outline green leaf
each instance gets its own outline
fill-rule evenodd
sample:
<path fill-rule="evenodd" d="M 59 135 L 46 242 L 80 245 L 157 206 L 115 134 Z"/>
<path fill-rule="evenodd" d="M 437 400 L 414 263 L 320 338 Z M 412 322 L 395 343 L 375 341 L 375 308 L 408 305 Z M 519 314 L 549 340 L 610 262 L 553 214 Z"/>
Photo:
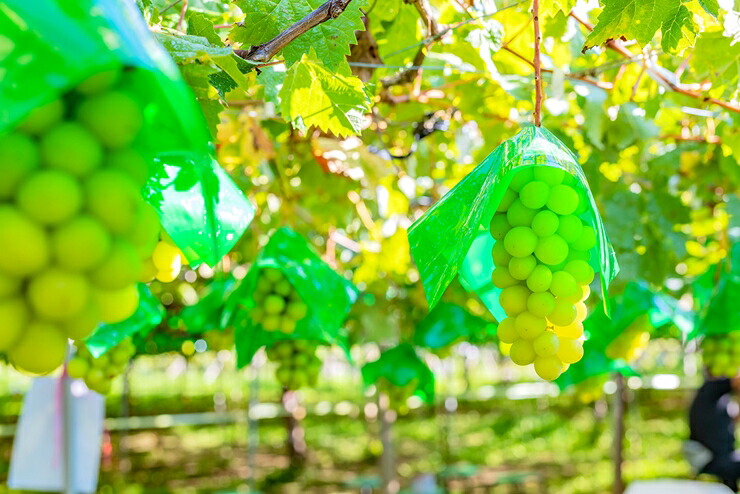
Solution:
<path fill-rule="evenodd" d="M 206 38 L 211 43 L 216 46 L 224 46 L 224 43 L 216 32 L 211 21 L 207 19 L 205 15 L 199 12 L 195 12 L 191 11 L 187 18 L 188 25 L 187 34 Z"/>
<path fill-rule="evenodd" d="M 314 126 L 339 136 L 344 136 L 360 133 L 364 114 L 369 108 L 369 101 L 363 90 L 363 84 L 358 78 L 339 74 L 328 69 L 318 60 L 310 58 L 305 54 L 300 61 L 291 66 L 286 75 L 284 83 L 279 93 L 281 101 L 280 107 L 284 118 L 291 120 L 296 125 Z"/>
<path fill-rule="evenodd" d="M 390 21 L 370 23 L 373 34 L 377 42 L 380 58 L 387 64 L 402 64 L 411 61 L 418 50 L 418 43 L 421 39 L 420 22 L 418 14 L 413 6 L 404 3 L 399 6 L 398 14 Z"/>
<path fill-rule="evenodd" d="M 584 47 L 584 51 L 592 47 L 602 45 L 613 39 L 625 38 L 629 40 L 633 39 L 643 46 L 651 41 L 660 28 L 663 33 L 663 49 L 670 52 L 675 51 L 685 39 L 687 44 L 693 44 L 698 29 L 693 19 L 693 14 L 682 4 L 681 0 L 603 0 L 604 9 L 598 17 L 598 21 L 588 38 Z"/>
<path fill-rule="evenodd" d="M 262 69 L 257 77 L 257 81 L 264 87 L 264 101 L 272 103 L 277 107 L 280 106 L 279 92 L 282 87 L 287 73 L 283 70 L 279 70 L 274 67 L 266 67 Z"/>
<path fill-rule="evenodd" d="M 705 11 L 711 15 L 716 18 L 719 16 L 719 10 L 720 6 L 719 5 L 718 0 L 698 0 L 700 4 Z"/>
<path fill-rule="evenodd" d="M 738 90 L 738 84 L 740 72 L 740 43 L 733 43 L 732 39 L 723 35 L 720 31 L 701 34 L 697 41 L 691 61 L 691 66 L 695 73 L 697 80 L 708 79 L 713 83 L 713 91 L 719 91 L 724 87 L 723 96 L 733 96 Z"/>
<path fill-rule="evenodd" d="M 559 12 L 561 12 L 567 16 L 575 6 L 578 0 L 541 0 L 540 5 L 540 15 L 548 17 L 554 17 Z"/>
<path fill-rule="evenodd" d="M 679 4 L 664 20 L 661 28 L 662 32 L 662 40 L 661 45 L 663 50 L 669 53 L 679 51 L 684 48 L 694 45 L 699 29 L 698 25 L 694 21 L 693 13 L 683 5 Z"/>
<path fill-rule="evenodd" d="M 155 37 L 165 48 L 177 63 L 193 61 L 205 55 L 218 57 L 231 55 L 232 51 L 231 47 L 218 46 L 213 44 L 205 37 L 190 35 L 176 35 L 161 33 L 154 33 Z"/>
<path fill-rule="evenodd" d="M 345 57 L 350 53 L 350 45 L 356 43 L 355 31 L 364 29 L 361 8 L 367 4 L 366 0 L 356 0 L 349 3 L 344 12 L 336 18 L 320 24 L 298 37 L 283 50 L 283 55 L 288 66 L 297 62 L 313 48 L 328 69 L 335 70 L 341 69 L 343 73 L 348 74 L 349 70 Z M 229 32 L 229 38 L 232 42 L 250 46 L 258 45 L 268 41 L 322 5 L 325 0 L 240 0 L 235 2 L 245 15 L 242 26 L 236 26 Z"/>

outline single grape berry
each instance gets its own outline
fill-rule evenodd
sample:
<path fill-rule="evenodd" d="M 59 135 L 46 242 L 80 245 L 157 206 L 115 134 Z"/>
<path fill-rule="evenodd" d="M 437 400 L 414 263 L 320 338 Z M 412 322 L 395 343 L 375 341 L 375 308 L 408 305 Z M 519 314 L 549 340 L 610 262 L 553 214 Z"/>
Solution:
<path fill-rule="evenodd" d="M 530 255 L 525 257 L 513 257 L 508 266 L 508 271 L 513 278 L 520 281 L 526 280 L 530 275 L 536 266 L 537 262 L 534 256 Z"/>
<path fill-rule="evenodd" d="M 504 212 L 508 210 L 512 204 L 517 198 L 516 192 L 510 189 L 507 189 L 504 194 L 497 208 L 497 212 Z"/>
<path fill-rule="evenodd" d="M 547 208 L 559 215 L 569 215 L 575 212 L 578 206 L 579 200 L 578 193 L 572 188 L 566 185 L 561 184 L 552 187 L 547 203 Z"/>
<path fill-rule="evenodd" d="M 525 366 L 535 362 L 536 355 L 531 340 L 520 339 L 513 342 L 509 351 L 509 357 L 514 363 L 520 366 Z"/>
<path fill-rule="evenodd" d="M 550 192 L 550 188 L 546 183 L 539 181 L 533 181 L 523 186 L 519 193 L 519 197 L 521 201 L 526 207 L 537 210 L 543 207 L 548 201 Z"/>
<path fill-rule="evenodd" d="M 511 228 L 511 226 L 508 221 L 506 214 L 499 213 L 499 214 L 494 215 L 490 224 L 490 232 L 494 239 L 498 240 L 502 240 Z"/>
<path fill-rule="evenodd" d="M 527 279 L 527 287 L 533 292 L 543 292 L 549 289 L 552 279 L 552 271 L 546 266 L 540 264 L 535 267 Z"/>
<path fill-rule="evenodd" d="M 525 257 L 533 253 L 538 245 L 537 237 L 531 229 L 531 228 L 523 226 L 518 226 L 509 231 L 504 238 L 504 244 L 506 251 L 514 257 Z"/>
<path fill-rule="evenodd" d="M 539 260 L 545 264 L 552 265 L 557 265 L 563 262 L 567 258 L 569 250 L 567 244 L 562 238 L 557 235 L 550 235 L 552 236 L 541 238 L 538 240 L 534 251 L 537 258 Z"/>
<path fill-rule="evenodd" d="M 500 305 L 509 316 L 513 316 L 525 311 L 527 306 L 527 300 L 531 292 L 525 287 L 521 285 L 516 285 L 505 288 L 501 292 L 499 298 Z"/>
<path fill-rule="evenodd" d="M 547 237 L 552 235 L 559 231 L 560 221 L 557 215 L 551 211 L 547 210 L 542 210 L 536 214 L 532 221 L 531 227 L 532 229 L 538 237 Z M 580 228 L 580 219 L 578 223 Z"/>
<path fill-rule="evenodd" d="M 537 212 L 537 210 L 529 208 L 522 203 L 521 200 L 517 199 L 511 205 L 506 214 L 509 224 L 513 227 L 522 226 L 529 227 L 531 224 Z"/>
<path fill-rule="evenodd" d="M 545 319 L 537 316 L 529 312 L 525 311 L 516 316 L 515 323 L 516 330 L 521 338 L 531 340 L 537 337 L 542 333 L 545 332 L 547 324 Z"/>
<path fill-rule="evenodd" d="M 501 342 L 510 344 L 520 338 L 519 334 L 516 328 L 515 318 L 511 317 L 507 317 L 500 322 L 497 328 L 497 334 L 498 338 Z"/>

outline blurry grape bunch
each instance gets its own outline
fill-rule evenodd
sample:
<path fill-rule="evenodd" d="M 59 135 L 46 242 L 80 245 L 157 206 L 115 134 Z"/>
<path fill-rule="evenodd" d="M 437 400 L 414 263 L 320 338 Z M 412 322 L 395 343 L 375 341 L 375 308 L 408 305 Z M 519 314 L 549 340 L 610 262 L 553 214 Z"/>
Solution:
<path fill-rule="evenodd" d="M 136 352 L 136 347 L 130 338 L 126 338 L 117 345 L 104 354 L 96 358 L 88 350 L 84 343 L 77 342 L 75 356 L 69 361 L 67 369 L 69 376 L 76 379 L 83 379 L 88 388 L 101 394 L 108 394 L 111 389 L 113 379 L 124 372 L 127 364 Z"/>
<path fill-rule="evenodd" d="M 600 399 L 604 396 L 604 386 L 608 379 L 608 374 L 602 374 L 604 375 L 592 376 L 574 385 L 571 389 L 577 400 L 582 403 L 585 404 L 591 403 Z"/>
<path fill-rule="evenodd" d="M 253 296 L 256 306 L 251 312 L 252 319 L 266 331 L 277 331 L 287 334 L 291 334 L 295 331 L 297 323 L 306 317 L 308 313 L 308 308 L 292 285 L 279 269 L 268 267 L 261 270 L 259 274 Z"/>
<path fill-rule="evenodd" d="M 223 330 L 215 329 L 205 331 L 202 336 L 207 344 L 209 350 L 215 351 L 230 350 L 234 345 L 234 332 L 233 328 L 228 328 Z"/>
<path fill-rule="evenodd" d="M 279 340 L 266 349 L 268 359 L 279 364 L 275 374 L 278 382 L 284 387 L 290 390 L 297 390 L 303 387 L 311 387 L 315 386 L 322 366 L 321 361 L 316 354 L 317 343 L 305 340 Z"/>
<path fill-rule="evenodd" d="M 650 340 L 650 333 L 652 328 L 649 314 L 645 313 L 637 318 L 614 339 L 607 347 L 605 351 L 606 356 L 612 359 L 622 359 L 629 362 L 636 360 L 643 354 Z"/>
<path fill-rule="evenodd" d="M 160 237 L 153 251 L 151 256 L 144 261 L 144 267 L 140 281 L 146 283 L 156 280 L 165 283 L 169 283 L 175 280 L 179 276 L 185 257 L 166 232 L 162 231 Z"/>
<path fill-rule="evenodd" d="M 403 385 L 396 385 L 388 379 L 384 377 L 380 377 L 376 382 L 378 393 L 383 394 L 387 397 L 389 408 L 401 415 L 407 414 L 409 410 L 408 403 L 408 399 L 413 396 L 418 386 L 419 382 L 418 378 L 413 378 Z"/>
<path fill-rule="evenodd" d="M 0 317 L 4 324 L 0 340 L 0 352 L 5 352 L 17 369 L 34 374 L 46 374 L 61 365 L 66 355 L 67 339 L 80 340 L 90 335 L 99 323 L 115 323 L 125 320 L 135 312 L 139 299 L 136 283 L 143 274 L 145 259 L 149 258 L 156 247 L 160 232 L 158 214 L 142 198 L 140 192 L 149 175 L 148 159 L 134 148 L 143 124 L 143 104 L 126 90 L 131 71 L 115 70 L 94 75 L 61 97 L 34 110 L 13 130 L 0 136 L 0 252 Z"/>
<path fill-rule="evenodd" d="M 709 335 L 705 337 L 701 344 L 701 349 L 704 363 L 710 373 L 714 376 L 736 377 L 740 372 L 740 331 L 732 331 L 726 334 Z"/>
<path fill-rule="evenodd" d="M 596 274 L 589 263 L 590 250 L 597 246 L 596 232 L 590 223 L 583 218 L 589 207 L 586 192 L 578 184 L 575 177 L 558 168 L 547 166 L 534 166 L 515 171 L 509 187 L 506 191 L 490 224 L 490 233 L 496 241 L 492 254 L 496 268 L 492 274 L 492 283 L 501 290 L 499 302 L 507 317 L 500 321 L 497 332 L 500 342 L 511 344 L 509 351 L 511 360 L 518 365 L 525 366 L 533 363 L 537 374 L 543 379 L 554 380 L 571 364 L 582 359 L 583 321 L 587 315 L 586 299 L 590 293 L 589 285 Z"/>

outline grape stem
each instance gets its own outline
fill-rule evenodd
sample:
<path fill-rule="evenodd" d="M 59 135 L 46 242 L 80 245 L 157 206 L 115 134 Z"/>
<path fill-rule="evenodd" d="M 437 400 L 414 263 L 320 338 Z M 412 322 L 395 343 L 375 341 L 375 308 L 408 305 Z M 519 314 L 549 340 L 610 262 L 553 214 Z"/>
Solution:
<path fill-rule="evenodd" d="M 316 9 L 269 41 L 265 43 L 251 47 L 245 50 L 234 50 L 234 54 L 248 61 L 258 64 L 269 62 L 272 58 L 294 40 L 301 35 L 320 24 L 335 18 L 342 14 L 352 0 L 328 0 Z M 241 27 L 251 28 L 254 26 L 245 26 L 240 22 Z"/>
<path fill-rule="evenodd" d="M 537 127 L 541 127 L 541 110 L 543 97 L 542 82 L 541 56 L 540 52 L 541 38 L 539 19 L 539 0 L 533 0 L 532 11 L 534 30 L 534 57 L 533 61 L 535 84 L 535 96 L 534 123 Z"/>

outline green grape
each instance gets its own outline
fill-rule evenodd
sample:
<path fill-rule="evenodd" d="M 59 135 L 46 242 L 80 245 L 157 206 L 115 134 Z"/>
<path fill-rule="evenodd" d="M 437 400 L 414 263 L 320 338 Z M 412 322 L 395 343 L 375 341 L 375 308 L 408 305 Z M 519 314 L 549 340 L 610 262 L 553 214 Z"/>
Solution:
<path fill-rule="evenodd" d="M 569 215 L 574 213 L 578 206 L 579 200 L 578 193 L 572 188 L 566 185 L 561 184 L 553 187 L 550 192 L 550 195 L 547 201 L 547 208 L 560 215 Z"/>
<path fill-rule="evenodd" d="M 528 183 L 532 181 L 534 177 L 532 167 L 517 167 L 512 170 L 513 174 L 512 179 L 509 186 L 513 191 L 518 192 Z"/>
<path fill-rule="evenodd" d="M 103 261 L 90 272 L 90 280 L 96 286 L 108 290 L 117 290 L 136 283 L 142 268 L 142 262 L 135 248 L 128 242 L 122 239 L 117 239 L 112 242 L 111 247 Z"/>
<path fill-rule="evenodd" d="M 123 148 L 125 149 L 116 150 L 109 153 L 105 161 L 105 165 L 107 168 L 122 172 L 129 176 L 136 185 L 140 187 L 144 186 L 148 179 L 150 171 L 148 162 L 140 152 L 132 148 Z"/>
<path fill-rule="evenodd" d="M 286 305 L 285 300 L 281 296 L 277 295 L 270 295 L 265 298 L 263 306 L 266 314 L 273 315 L 277 315 L 282 313 L 285 309 Z"/>
<path fill-rule="evenodd" d="M 28 308 L 21 297 L 14 297 L 0 300 L 0 352 L 5 352 L 12 348 L 22 335 L 30 316 Z"/>
<path fill-rule="evenodd" d="M 494 245 L 492 252 L 492 256 L 495 266 L 507 266 L 510 261 L 513 257 L 505 250 L 504 242 L 500 241 L 496 241 Z"/>
<path fill-rule="evenodd" d="M 46 170 L 35 173 L 22 183 L 18 190 L 16 199 L 21 210 L 32 219 L 44 225 L 54 225 L 64 222 L 77 214 L 82 204 L 82 192 L 78 182 L 72 177 L 66 173 L 54 170 Z"/>
<path fill-rule="evenodd" d="M 567 215 L 559 217 L 559 225 L 557 229 L 557 234 L 570 244 L 576 241 L 581 235 L 583 226 L 581 221 L 577 216 L 571 215 Z"/>
<path fill-rule="evenodd" d="M 321 367 L 321 363 L 316 353 L 316 344 L 303 340 L 283 340 L 275 343 L 267 351 L 268 358 L 278 364 L 276 371 L 276 378 L 281 385 L 288 389 L 295 390 L 305 386 L 315 386 Z"/>
<path fill-rule="evenodd" d="M 134 140 L 141 129 L 143 124 L 143 113 L 138 102 L 131 95 L 118 91 L 110 91 L 87 98 L 80 103 L 77 108 L 77 118 L 88 129 L 108 148 L 117 149 L 130 145 Z M 111 118 L 112 114 L 116 118 Z"/>
<path fill-rule="evenodd" d="M 595 276 L 595 272 L 588 263 L 582 260 L 571 260 L 565 265 L 564 270 L 572 275 L 578 284 L 583 285 L 589 285 L 593 280 Z"/>
<path fill-rule="evenodd" d="M 30 275 L 39 271 L 47 265 L 49 258 L 49 244 L 45 231 L 27 217 L 10 206 L 0 205 L 0 251 L 0 272 L 15 277 L 22 277 Z"/>
<path fill-rule="evenodd" d="M 526 310 L 528 297 L 531 293 L 527 288 L 521 285 L 515 285 L 503 289 L 499 296 L 499 303 L 506 313 L 510 316 L 516 315 Z"/>
<path fill-rule="evenodd" d="M 563 363 L 555 356 L 548 356 L 546 357 L 538 357 L 534 359 L 534 365 L 536 373 L 543 379 L 550 381 L 557 379 L 563 373 Z"/>
<path fill-rule="evenodd" d="M 101 321 L 109 324 L 120 322 L 125 320 L 135 313 L 139 303 L 139 293 L 136 285 L 130 285 L 121 289 L 113 290 L 96 289 L 91 292 L 91 296 L 95 304 L 100 309 L 100 317 Z"/>
<path fill-rule="evenodd" d="M 568 326 L 576 320 L 576 310 L 574 305 L 564 300 L 556 299 L 553 311 L 547 318 L 556 326 Z"/>
<path fill-rule="evenodd" d="M 130 338 L 126 338 L 111 348 L 104 354 L 94 358 L 82 342 L 76 343 L 76 355 L 68 365 L 68 371 L 71 377 L 84 379 L 88 388 L 101 394 L 108 394 L 111 389 L 113 380 L 125 370 L 127 364 L 136 352 L 136 347 Z M 78 361 L 77 368 L 73 374 L 72 363 Z"/>
<path fill-rule="evenodd" d="M 569 254 L 567 259 L 568 261 L 575 260 L 580 260 L 584 261 L 588 263 L 590 260 L 590 251 L 583 251 L 575 250 L 572 246 L 569 250 Z"/>
<path fill-rule="evenodd" d="M 274 268 L 266 268 L 261 271 L 262 276 L 272 284 L 276 284 L 284 279 L 282 272 L 278 269 Z"/>
<path fill-rule="evenodd" d="M 82 311 L 89 300 L 90 288 L 85 277 L 77 273 L 56 268 L 50 268 L 31 278 L 28 287 L 28 296 L 30 303 L 36 314 L 48 320 L 57 321 L 68 319 L 76 315 Z"/>
<path fill-rule="evenodd" d="M 84 358 L 78 357 L 74 357 L 68 362 L 67 366 L 67 370 L 70 377 L 74 379 L 80 379 L 84 378 L 89 371 L 90 367 L 88 363 Z"/>
<path fill-rule="evenodd" d="M 103 153 L 100 145 L 93 135 L 78 124 L 70 122 L 64 122 L 54 127 L 41 138 L 40 145 L 41 160 L 48 167 L 66 172 L 78 177 L 82 177 L 90 173 L 101 164 Z M 106 119 L 111 117 L 107 114 Z"/>
<path fill-rule="evenodd" d="M 522 187 L 519 193 L 520 200 L 525 206 L 531 209 L 537 210 L 543 207 L 547 203 L 550 191 L 550 187 L 546 183 L 539 181 L 532 181 Z"/>
<path fill-rule="evenodd" d="M 558 271 L 553 274 L 551 285 L 549 289 L 552 294 L 556 297 L 567 299 L 570 299 L 575 294 L 580 295 L 580 290 L 578 284 L 571 274 L 565 271 Z"/>
<path fill-rule="evenodd" d="M 296 328 L 296 321 L 290 317 L 281 317 L 279 330 L 284 333 L 289 334 L 294 332 Z"/>
<path fill-rule="evenodd" d="M 584 251 L 588 251 L 596 246 L 596 237 L 595 230 L 589 225 L 583 225 L 583 228 L 581 234 L 578 239 L 572 243 L 572 247 L 577 250 Z"/>
<path fill-rule="evenodd" d="M 19 293 L 22 285 L 22 280 L 18 278 L 10 276 L 0 272 L 0 298 L 3 298 L 13 296 Z"/>
<path fill-rule="evenodd" d="M 51 247 L 53 258 L 59 266 L 76 271 L 86 271 L 102 262 L 111 247 L 111 239 L 107 232 L 99 222 L 93 218 L 85 215 L 80 215 L 51 232 Z"/>
<path fill-rule="evenodd" d="M 557 356 L 563 363 L 570 364 L 574 364 L 583 358 L 583 345 L 580 341 L 567 338 L 560 338 L 560 344 L 558 347 Z"/>
<path fill-rule="evenodd" d="M 499 340 L 504 343 L 510 344 L 519 339 L 519 334 L 516 328 L 515 319 L 516 318 L 508 317 L 502 320 L 499 324 L 497 328 L 497 335 Z"/>
<path fill-rule="evenodd" d="M 536 354 L 540 357 L 547 357 L 556 355 L 556 354 L 559 349 L 560 342 L 557 336 L 554 332 L 548 330 L 543 332 L 533 340 L 533 347 Z"/>
<path fill-rule="evenodd" d="M 90 336 L 97 327 L 102 319 L 100 311 L 96 305 L 92 304 L 88 304 L 82 311 L 71 317 L 59 323 L 60 328 L 66 337 L 75 340 L 82 340 Z"/>
<path fill-rule="evenodd" d="M 273 283 L 264 276 L 260 276 L 257 281 L 255 288 L 255 293 L 263 293 L 263 294 L 272 292 L 273 287 Z"/>
<path fill-rule="evenodd" d="M 562 238 L 557 235 L 552 235 L 548 237 L 540 238 L 536 245 L 534 252 L 538 260 L 549 265 L 557 265 L 563 262 L 567 257 L 569 249 L 567 244 Z"/>
<path fill-rule="evenodd" d="M 527 287 L 533 292 L 543 292 L 549 289 L 552 279 L 552 271 L 547 266 L 541 265 L 537 265 L 527 279 Z"/>
<path fill-rule="evenodd" d="M 517 280 L 512 277 L 507 267 L 501 266 L 495 268 L 492 274 L 492 283 L 498 288 L 503 289 L 511 286 L 517 284 Z"/>
<path fill-rule="evenodd" d="M 509 351 L 509 357 L 514 363 L 520 366 L 525 366 L 535 362 L 536 355 L 531 340 L 520 339 L 513 342 Z"/>
<path fill-rule="evenodd" d="M 590 201 L 585 190 L 578 187 L 576 187 L 578 194 L 579 198 L 578 202 L 578 206 L 574 212 L 575 215 L 579 216 L 588 211 L 589 205 L 590 205 Z"/>
<path fill-rule="evenodd" d="M 531 340 L 538 337 L 541 333 L 545 332 L 547 325 L 546 321 L 543 317 L 538 317 L 529 312 L 525 311 L 517 315 L 515 321 L 515 327 L 520 338 Z"/>
<path fill-rule="evenodd" d="M 17 133 L 10 133 L 0 136 L 0 199 L 7 199 L 13 196 L 16 189 L 23 179 L 39 166 L 39 152 L 33 140 L 24 135 Z"/>
<path fill-rule="evenodd" d="M 539 317 L 546 318 L 550 316 L 555 308 L 555 299 L 551 293 L 547 292 L 537 292 L 530 295 L 527 300 L 527 310 L 531 313 Z"/>
<path fill-rule="evenodd" d="M 160 234 L 162 230 L 157 212 L 146 203 L 139 209 L 137 218 L 132 228 L 126 236 L 126 239 L 131 242 L 141 259 L 152 258 L 152 264 L 158 267 L 154 262 L 153 258 L 157 247 L 160 242 Z M 170 247 L 174 247 L 178 260 L 181 264 L 179 249 L 164 241 L 161 242 Z M 172 258 L 170 257 L 167 267 L 171 266 Z M 177 274 L 179 274 L 180 265 L 178 264 Z"/>
<path fill-rule="evenodd" d="M 526 227 L 530 226 L 537 212 L 538 211 L 527 207 L 517 198 L 511 205 L 506 214 L 507 220 L 512 227 L 522 226 Z"/>
<path fill-rule="evenodd" d="M 35 135 L 39 135 L 47 131 L 59 122 L 63 118 L 65 111 L 64 104 L 61 99 L 57 99 L 36 108 L 29 113 L 18 126 L 17 129 L 25 133 Z"/>
<path fill-rule="evenodd" d="M 554 325 L 554 331 L 560 338 L 576 339 L 580 338 L 584 332 L 584 328 L 582 322 L 574 319 L 573 323 L 563 326 Z"/>
<path fill-rule="evenodd" d="M 286 297 L 290 295 L 293 290 L 292 286 L 288 280 L 282 280 L 274 285 L 273 291 L 279 295 Z"/>
<path fill-rule="evenodd" d="M 519 226 L 513 228 L 507 234 L 504 239 L 504 246 L 507 252 L 514 257 L 526 257 L 533 253 L 538 244 L 537 237 L 529 227 Z"/>
<path fill-rule="evenodd" d="M 128 175 L 119 171 L 107 169 L 103 169 L 91 175 L 84 183 L 86 205 L 89 212 L 98 219 L 112 232 L 116 234 L 125 234 L 130 231 L 138 217 L 140 209 L 145 206 L 138 187 Z"/>
<path fill-rule="evenodd" d="M 38 375 L 48 374 L 60 366 L 64 362 L 67 352 L 67 341 L 57 327 L 50 323 L 39 321 L 33 321 L 27 324 L 21 337 L 7 353 L 9 360 L 19 370 Z"/>
<path fill-rule="evenodd" d="M 106 90 L 116 84 L 120 77 L 121 73 L 120 69 L 116 68 L 94 74 L 84 81 L 79 84 L 75 89 L 76 92 L 83 95 L 92 95 Z"/>
<path fill-rule="evenodd" d="M 262 320 L 261 324 L 263 328 L 267 331 L 276 331 L 280 329 L 281 318 L 276 315 L 266 315 Z"/>
<path fill-rule="evenodd" d="M 507 189 L 504 194 L 497 208 L 497 212 L 504 212 L 508 210 L 512 204 L 518 197 L 515 191 L 511 189 Z"/>
<path fill-rule="evenodd" d="M 566 174 L 562 169 L 549 166 L 536 166 L 533 172 L 534 179 L 541 181 L 552 187 L 556 186 L 562 183 L 565 178 Z"/>
<path fill-rule="evenodd" d="M 511 228 L 506 215 L 501 213 L 494 215 L 490 224 L 490 230 L 491 234 L 496 241 L 502 240 Z"/>
<path fill-rule="evenodd" d="M 516 257 L 511 260 L 508 267 L 509 274 L 516 280 L 522 281 L 527 279 L 531 274 L 537 264 L 536 259 L 531 255 L 524 257 Z"/>
<path fill-rule="evenodd" d="M 531 227 L 532 229 L 538 237 L 548 237 L 556 233 L 559 228 L 559 219 L 557 215 L 551 211 L 547 210 L 542 210 L 537 213 L 533 219 Z"/>
<path fill-rule="evenodd" d="M 290 316 L 293 320 L 297 321 L 301 320 L 307 316 L 308 308 L 306 304 L 299 300 L 295 300 L 288 303 L 286 310 L 287 315 Z"/>

